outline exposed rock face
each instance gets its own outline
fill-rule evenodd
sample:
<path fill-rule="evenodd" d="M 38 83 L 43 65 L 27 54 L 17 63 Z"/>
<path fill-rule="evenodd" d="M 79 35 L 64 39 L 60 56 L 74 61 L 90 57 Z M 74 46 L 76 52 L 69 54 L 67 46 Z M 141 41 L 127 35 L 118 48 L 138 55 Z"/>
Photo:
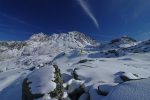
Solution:
<path fill-rule="evenodd" d="M 5 43 L 5 41 L 1 41 L 0 44 L 0 50 L 6 50 L 10 49 L 8 50 L 18 49 L 19 50 L 25 46 L 26 46 L 26 42 L 22 42 L 18 41 L 19 42 L 14 41 L 10 42 L 6 41 Z"/>
<path fill-rule="evenodd" d="M 63 79 L 62 81 L 60 70 L 57 65 L 53 65 L 55 69 L 55 78 L 54 82 L 56 83 L 56 89 L 55 87 L 54 91 L 50 92 L 50 96 L 53 98 L 61 99 L 62 96 L 64 91 L 63 86 Z"/>
<path fill-rule="evenodd" d="M 71 98 L 71 100 L 78 100 L 79 98 L 85 91 L 84 88 L 85 90 L 84 81 L 72 79 L 68 82 L 67 87 L 67 89 L 66 89 L 68 93 L 69 98 Z"/>

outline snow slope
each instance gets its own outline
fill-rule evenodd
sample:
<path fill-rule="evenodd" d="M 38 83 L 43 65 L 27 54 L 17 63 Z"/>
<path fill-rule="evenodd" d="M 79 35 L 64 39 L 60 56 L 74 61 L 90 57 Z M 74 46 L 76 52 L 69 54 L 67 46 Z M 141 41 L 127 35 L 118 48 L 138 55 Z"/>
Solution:
<path fill-rule="evenodd" d="M 21 86 L 23 81 L 29 74 L 47 64 L 56 64 L 60 68 L 61 72 L 64 82 L 67 82 L 75 76 L 72 74 L 77 74 L 77 78 L 84 81 L 86 93 L 80 98 L 86 98 L 90 96 L 91 100 L 97 100 L 92 98 L 96 98 L 99 100 L 111 100 L 110 98 L 114 98 L 113 100 L 117 100 L 117 96 L 116 98 L 115 95 L 118 91 L 122 91 L 135 94 L 128 89 L 124 91 L 124 85 L 117 86 L 116 90 L 111 88 L 112 91 L 110 95 L 104 99 L 102 95 L 101 97 L 96 91 L 101 83 L 113 83 L 118 84 L 118 73 L 123 72 L 127 73 L 124 75 L 134 78 L 132 75 L 138 75 L 137 79 L 142 78 L 146 78 L 150 77 L 150 48 L 149 41 L 138 42 L 129 40 L 126 38 L 127 41 L 122 40 L 123 38 L 119 41 L 119 47 L 117 46 L 118 42 L 113 44 L 106 44 L 105 46 L 101 46 L 93 40 L 83 34 L 79 32 L 70 32 L 68 33 L 55 34 L 48 36 L 42 33 L 37 34 L 32 36 L 29 40 L 22 42 L 9 42 L 0 44 L 0 96 L 1 100 L 10 100 L 14 97 L 14 100 L 21 100 L 21 90 L 22 92 Z M 47 70 L 37 71 L 38 75 L 47 74 L 44 72 L 51 72 L 51 69 Z M 124 94 L 119 94 L 121 95 L 118 100 L 129 100 L 120 98 L 124 96 Z M 133 85 L 127 82 L 124 84 L 129 84 L 128 88 Z M 149 82 L 146 80 L 141 84 L 146 84 Z M 150 97 L 146 94 L 145 100 Z M 143 52 L 143 48 L 147 48 L 145 52 Z M 30 79 L 36 83 L 39 81 Z M 143 92 L 148 92 L 144 88 Z M 118 56 L 114 51 L 116 49 Z M 34 77 L 38 77 L 36 73 Z M 42 81 L 46 78 L 41 78 Z M 116 91 L 116 93 L 113 94 L 113 91 Z M 138 52 L 134 53 L 137 49 Z M 105 90 L 108 87 L 104 87 Z M 37 92 L 34 89 L 33 92 Z M 138 87 L 140 84 L 137 83 Z M 9 46 L 13 44 L 14 46 Z M 43 91 L 39 89 L 40 92 Z M 132 84 L 136 84 L 136 82 Z M 127 96 L 129 94 L 125 94 Z M 50 88 L 44 88 L 49 89 Z M 135 96 L 137 92 L 136 91 Z M 47 83 L 42 83 L 45 84 Z M 148 85 L 143 85 L 146 86 Z"/>
<path fill-rule="evenodd" d="M 51 66 L 46 66 L 44 67 L 43 67 L 39 70 L 35 70 L 33 74 L 32 72 L 28 77 L 28 82 L 32 82 L 33 83 L 28 86 L 32 89 L 31 90 L 30 89 L 31 93 L 36 94 L 41 93 L 43 94 L 48 93 L 52 91 L 56 88 L 56 83 L 52 81 L 56 80 L 54 78 L 55 76 L 54 75 L 55 69 Z M 44 77 L 47 76 L 49 77 Z"/>
<path fill-rule="evenodd" d="M 105 99 L 101 99 L 104 100 L 149 100 L 150 98 L 150 79 L 144 79 L 142 80 L 132 81 L 121 84 L 114 88 L 110 93 Z"/>

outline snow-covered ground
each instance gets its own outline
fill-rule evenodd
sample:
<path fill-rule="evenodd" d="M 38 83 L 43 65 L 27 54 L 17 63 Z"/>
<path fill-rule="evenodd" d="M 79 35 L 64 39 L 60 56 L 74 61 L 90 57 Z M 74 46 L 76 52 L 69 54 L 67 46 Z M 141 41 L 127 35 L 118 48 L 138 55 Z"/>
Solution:
<path fill-rule="evenodd" d="M 117 85 L 117 89 L 112 89 L 105 87 L 112 93 L 108 97 L 104 98 L 96 93 L 94 89 L 98 89 L 101 83 L 105 83 L 110 84 L 108 83 L 118 84 L 122 80 L 118 77 L 122 71 L 125 74 L 122 74 L 131 78 L 131 79 L 135 79 L 146 78 L 150 77 L 150 53 L 148 52 L 142 53 L 144 52 L 135 53 L 129 52 L 125 55 L 119 56 L 118 57 L 113 55 L 107 56 L 101 56 L 100 50 L 104 51 L 104 47 L 102 50 L 99 46 L 97 47 L 94 46 L 92 40 L 89 40 L 82 35 L 82 39 L 81 39 L 75 35 L 75 38 L 73 33 L 68 33 L 72 35 L 68 35 L 66 39 L 66 34 L 58 35 L 54 34 L 51 38 L 54 38 L 49 40 L 46 36 L 41 34 L 37 36 L 34 36 L 28 41 L 27 46 L 22 47 L 19 51 L 11 50 L 5 51 L 0 54 L 0 100 L 15 100 L 21 100 L 22 88 L 22 83 L 26 76 L 31 75 L 34 69 L 39 70 L 40 66 L 44 66 L 44 64 L 56 64 L 60 68 L 63 80 L 66 82 L 73 78 L 73 72 L 77 74 L 77 78 L 84 81 L 86 94 L 85 92 L 81 98 L 86 98 L 87 94 L 86 93 L 90 93 L 91 100 L 111 100 L 111 96 L 115 100 L 130 100 L 128 99 L 119 99 L 122 97 L 114 97 L 118 91 L 123 91 L 118 95 L 124 95 L 124 92 L 132 93 L 134 95 L 133 91 L 129 89 L 124 90 L 123 85 L 119 86 Z M 140 84 L 145 84 L 150 81 L 143 83 L 139 82 L 139 84 L 135 82 L 135 86 L 139 86 Z M 145 100 L 149 100 L 150 96 L 146 95 Z M 38 80 L 31 79 L 37 84 Z M 124 48 L 130 48 L 129 44 Z M 44 68 L 43 71 L 36 71 L 43 74 Z M 144 92 L 150 92 L 147 90 L 143 89 Z M 132 81 L 130 85 L 126 87 L 129 88 L 132 83 Z M 107 46 L 107 51 L 110 46 Z M 123 83 L 124 85 L 129 84 L 127 83 Z M 137 90 L 134 94 L 137 95 Z M 50 70 L 45 70 L 45 72 L 49 71 Z M 38 91 L 33 91 L 34 93 Z M 130 94 L 125 94 L 127 96 Z M 119 44 L 122 46 L 124 45 Z M 9 55 L 8 57 L 7 52 Z M 111 92 L 116 91 L 113 93 Z M 87 99 L 80 99 L 85 100 Z M 47 83 L 42 83 L 45 84 Z M 47 89 L 49 88 L 44 88 Z M 136 99 L 139 100 L 141 99 Z"/>

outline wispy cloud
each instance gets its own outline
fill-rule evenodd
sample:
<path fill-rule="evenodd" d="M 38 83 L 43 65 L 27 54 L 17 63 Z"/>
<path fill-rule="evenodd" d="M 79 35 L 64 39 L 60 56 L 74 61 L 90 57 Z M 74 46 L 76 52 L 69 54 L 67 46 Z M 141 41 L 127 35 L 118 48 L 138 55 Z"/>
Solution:
<path fill-rule="evenodd" d="M 9 19 L 18 23 L 25 26 L 35 28 L 33 29 L 43 30 L 41 28 L 33 25 L 25 21 L 13 16 L 11 16 L 5 13 L 1 12 L 0 11 L 0 16 L 4 16 L 2 17 Z M 7 26 L 9 25 L 3 24 L 3 26 Z M 2 27 L 2 24 L 1 25 Z"/>
<path fill-rule="evenodd" d="M 87 1 L 86 3 L 86 0 L 77 0 L 78 2 L 85 12 L 91 19 L 97 28 L 98 29 L 99 29 L 99 25 L 98 21 L 92 12 Z"/>
<path fill-rule="evenodd" d="M 24 21 L 12 16 L 10 16 L 4 13 L 0 12 L 0 15 L 4 17 L 12 20 L 24 25 L 31 25 L 29 24 Z"/>

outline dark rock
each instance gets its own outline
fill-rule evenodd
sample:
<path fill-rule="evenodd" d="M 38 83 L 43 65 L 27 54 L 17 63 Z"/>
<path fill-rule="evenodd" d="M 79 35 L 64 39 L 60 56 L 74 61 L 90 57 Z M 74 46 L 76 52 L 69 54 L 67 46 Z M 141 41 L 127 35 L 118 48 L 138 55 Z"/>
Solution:
<path fill-rule="evenodd" d="M 72 100 L 78 100 L 81 95 L 85 92 L 83 86 L 81 86 L 73 92 L 68 94 L 71 99 Z"/>
<path fill-rule="evenodd" d="M 94 61 L 92 60 L 84 59 L 82 60 L 81 60 L 77 63 L 84 63 L 90 61 Z"/>
<path fill-rule="evenodd" d="M 73 73 L 71 73 L 73 78 L 77 80 L 79 80 L 77 72 L 76 73 L 77 68 L 76 68 L 71 72 Z"/>

